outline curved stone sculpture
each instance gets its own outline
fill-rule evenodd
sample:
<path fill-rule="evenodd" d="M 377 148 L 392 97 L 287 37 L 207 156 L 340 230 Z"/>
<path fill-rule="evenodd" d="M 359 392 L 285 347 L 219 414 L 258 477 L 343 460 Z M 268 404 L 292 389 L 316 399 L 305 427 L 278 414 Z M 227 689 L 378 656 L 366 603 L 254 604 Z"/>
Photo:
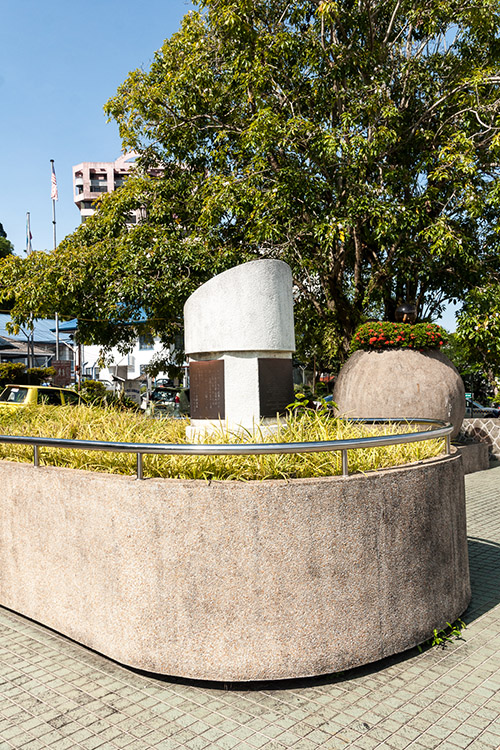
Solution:
<path fill-rule="evenodd" d="M 256 482 L 157 480 L 139 482 L 127 477 L 1 461 L 2 509 L 0 520 L 0 603 L 48 626 L 124 664 L 152 672 L 206 680 L 241 681 L 302 677 L 349 669 L 405 650 L 431 637 L 433 630 L 453 621 L 466 609 L 470 596 L 466 535 L 464 486 L 461 456 L 457 454 L 413 465 L 351 477 Z"/>
<path fill-rule="evenodd" d="M 292 274 L 289 266 L 282 261 L 267 259 L 248 262 L 222 273 L 206 282 L 189 297 L 184 306 L 185 350 L 187 355 L 210 353 L 245 351 L 278 351 L 292 353 L 295 349 L 292 284 Z"/>
<path fill-rule="evenodd" d="M 463 382 L 456 368 L 442 352 L 433 350 L 421 351 L 409 349 L 389 349 L 374 351 L 356 351 L 341 369 L 334 388 L 333 399 L 337 405 L 339 414 L 351 417 L 414 418 L 418 417 L 444 420 L 454 424 L 453 438 L 458 434 L 465 414 L 465 392 Z"/>
<path fill-rule="evenodd" d="M 200 434 L 220 428 L 222 422 L 230 430 L 253 430 L 263 424 L 276 424 L 276 413 L 282 413 L 294 399 L 293 388 L 292 353 L 295 348 L 293 310 L 292 275 L 288 264 L 277 260 L 256 260 L 233 268 L 211 279 L 192 294 L 184 306 L 185 336 L 185 348 L 190 360 L 190 384 L 191 424 L 187 430 L 188 438 L 195 439 Z"/>

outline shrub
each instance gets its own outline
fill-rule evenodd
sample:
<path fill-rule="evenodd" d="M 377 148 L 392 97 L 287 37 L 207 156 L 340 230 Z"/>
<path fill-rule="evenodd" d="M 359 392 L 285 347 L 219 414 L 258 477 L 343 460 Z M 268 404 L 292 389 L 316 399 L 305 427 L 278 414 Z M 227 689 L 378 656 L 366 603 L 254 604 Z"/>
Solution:
<path fill-rule="evenodd" d="M 37 367 L 26 369 L 25 365 L 21 363 L 0 363 L 0 387 L 4 388 L 7 384 L 38 385 L 52 378 L 55 374 L 55 369 L 51 367 Z"/>
<path fill-rule="evenodd" d="M 134 401 L 123 394 L 116 394 L 108 391 L 102 382 L 94 380 L 86 380 L 82 382 L 80 393 L 88 404 L 105 408 L 109 406 L 115 409 L 122 410 L 138 411 L 139 407 Z"/>
<path fill-rule="evenodd" d="M 6 385 L 11 383 L 13 384 L 22 383 L 21 379 L 25 373 L 25 366 L 21 363 L 10 363 L 6 362 L 0 364 L 0 387 L 3 389 Z"/>
<path fill-rule="evenodd" d="M 363 324 L 357 329 L 351 342 L 351 353 L 359 349 L 365 350 L 407 348 L 420 350 L 431 349 L 438 349 L 447 343 L 448 337 L 447 332 L 437 324 L 426 323 L 410 324 L 377 321 Z"/>
<path fill-rule="evenodd" d="M 18 381 L 25 384 L 38 385 L 46 381 L 50 381 L 56 373 L 55 369 L 51 367 L 35 367 L 27 369 L 24 375 L 24 380 Z"/>

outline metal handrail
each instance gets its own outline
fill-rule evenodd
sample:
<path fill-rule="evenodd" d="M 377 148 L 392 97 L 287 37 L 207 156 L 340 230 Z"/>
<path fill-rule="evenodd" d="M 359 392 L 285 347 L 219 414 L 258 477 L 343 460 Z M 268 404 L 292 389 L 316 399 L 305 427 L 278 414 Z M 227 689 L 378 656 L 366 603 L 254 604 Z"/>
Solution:
<path fill-rule="evenodd" d="M 143 454 L 178 455 L 251 455 L 323 452 L 341 451 L 342 459 L 342 476 L 348 476 L 347 450 L 401 444 L 441 438 L 446 439 L 446 452 L 451 453 L 451 435 L 453 428 L 452 424 L 439 420 L 419 418 L 397 419 L 369 418 L 349 418 L 351 422 L 370 424 L 404 423 L 438 425 L 435 429 L 415 432 L 326 441 L 282 443 L 172 444 L 128 443 L 106 441 L 95 441 L 27 436 L 0 435 L 0 443 L 34 446 L 34 465 L 39 466 L 40 447 L 91 450 L 124 453 L 135 453 L 137 457 L 137 479 L 143 480 Z"/>

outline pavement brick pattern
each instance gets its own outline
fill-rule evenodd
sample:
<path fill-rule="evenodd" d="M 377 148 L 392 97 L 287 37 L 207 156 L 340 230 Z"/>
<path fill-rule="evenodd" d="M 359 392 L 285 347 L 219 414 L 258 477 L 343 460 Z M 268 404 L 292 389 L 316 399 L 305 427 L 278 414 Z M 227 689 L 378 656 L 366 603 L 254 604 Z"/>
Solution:
<path fill-rule="evenodd" d="M 496 750 L 500 749 L 500 466 L 466 477 L 473 600 L 464 618 L 468 625 L 463 638 L 442 649 L 418 650 L 340 675 L 251 686 L 191 683 L 157 678 L 127 669 L 10 611 L 0 608 L 0 750 L 84 749 L 173 750 L 177 749 L 300 750 L 355 748 L 360 750 L 385 749 Z"/>

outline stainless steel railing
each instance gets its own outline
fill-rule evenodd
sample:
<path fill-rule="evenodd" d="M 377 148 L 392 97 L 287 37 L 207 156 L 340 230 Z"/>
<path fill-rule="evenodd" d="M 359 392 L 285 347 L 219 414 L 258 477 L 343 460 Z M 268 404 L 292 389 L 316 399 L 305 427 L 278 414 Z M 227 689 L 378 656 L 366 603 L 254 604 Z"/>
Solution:
<path fill-rule="evenodd" d="M 324 452 L 340 451 L 342 460 L 342 476 L 348 476 L 348 450 L 401 444 L 441 438 L 446 439 L 446 453 L 451 453 L 451 435 L 453 428 L 452 424 L 439 420 L 412 418 L 403 420 L 374 418 L 366 419 L 353 418 L 348 421 L 369 424 L 414 424 L 437 425 L 433 428 L 417 432 L 386 435 L 378 435 L 360 438 L 326 441 L 281 443 L 174 444 L 125 443 L 106 441 L 95 441 L 27 436 L 0 435 L 0 443 L 32 446 L 34 453 L 34 466 L 40 466 L 40 448 L 44 447 L 114 452 L 121 453 L 135 453 L 137 457 L 137 479 L 143 480 L 143 456 L 147 454 L 177 455 L 249 455 Z"/>

